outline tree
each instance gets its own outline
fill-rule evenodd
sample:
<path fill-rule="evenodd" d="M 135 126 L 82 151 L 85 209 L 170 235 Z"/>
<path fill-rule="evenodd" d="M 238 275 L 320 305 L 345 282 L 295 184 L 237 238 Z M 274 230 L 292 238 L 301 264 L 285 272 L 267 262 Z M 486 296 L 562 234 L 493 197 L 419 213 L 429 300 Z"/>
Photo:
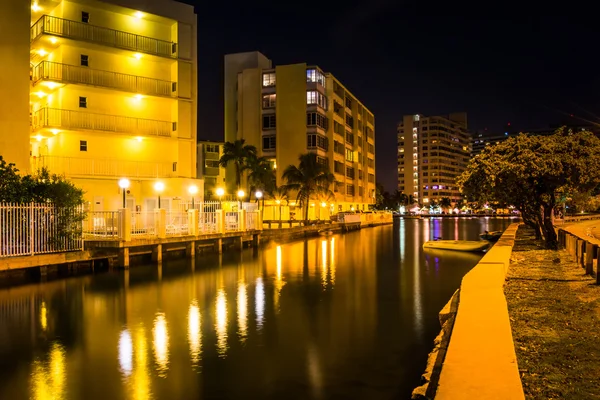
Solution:
<path fill-rule="evenodd" d="M 19 174 L 17 169 L 13 163 L 7 163 L 0 155 L 0 202 L 12 202 L 19 203 L 31 201 L 25 188 L 21 183 L 22 178 Z"/>
<path fill-rule="evenodd" d="M 305 225 L 308 221 L 308 212 L 310 204 L 310 199 L 318 195 L 331 192 L 328 187 L 335 182 L 334 175 L 331 173 L 328 165 L 319 162 L 315 153 L 307 153 L 299 156 L 299 166 L 291 165 L 284 170 L 282 177 L 286 181 L 285 188 L 289 191 L 295 191 L 297 194 L 297 198 L 301 203 L 304 209 L 304 217 Z"/>
<path fill-rule="evenodd" d="M 471 160 L 466 170 L 458 180 L 459 187 L 468 200 L 483 204 L 493 200 L 515 206 L 521 213 L 525 223 L 535 229 L 537 236 L 544 239 L 547 248 L 556 249 L 558 245 L 556 233 L 553 224 L 553 215 L 561 196 L 565 193 L 587 192 L 597 187 L 600 180 L 600 140 L 591 133 L 584 131 L 573 133 L 560 129 L 552 136 L 533 136 L 521 134 L 496 145 L 488 147 L 479 155 Z"/>
<path fill-rule="evenodd" d="M 245 144 L 245 139 L 239 139 L 232 143 L 230 142 L 226 142 L 223 147 L 223 154 L 219 161 L 219 165 L 224 168 L 228 167 L 228 165 L 233 164 L 235 168 L 236 184 L 236 188 L 240 190 L 242 173 L 246 167 L 248 158 L 251 157 L 256 156 L 257 150 L 255 146 Z"/>
<path fill-rule="evenodd" d="M 446 197 L 442 197 L 440 200 L 439 205 L 444 211 L 448 212 L 448 210 L 450 210 L 452 206 L 452 202 L 450 198 Z"/>
<path fill-rule="evenodd" d="M 248 175 L 249 193 L 259 189 L 265 192 L 270 192 L 276 185 L 275 173 L 271 166 L 271 162 L 265 157 L 258 157 L 253 154 L 246 158 L 246 164 L 244 169 L 249 171 Z"/>
<path fill-rule="evenodd" d="M 284 184 L 284 186 L 278 186 L 280 187 L 275 186 L 268 192 L 269 196 L 273 199 L 278 206 L 279 224 L 279 228 L 281 228 L 281 221 L 282 205 L 285 200 L 287 203 L 288 195 L 287 189 Z"/>

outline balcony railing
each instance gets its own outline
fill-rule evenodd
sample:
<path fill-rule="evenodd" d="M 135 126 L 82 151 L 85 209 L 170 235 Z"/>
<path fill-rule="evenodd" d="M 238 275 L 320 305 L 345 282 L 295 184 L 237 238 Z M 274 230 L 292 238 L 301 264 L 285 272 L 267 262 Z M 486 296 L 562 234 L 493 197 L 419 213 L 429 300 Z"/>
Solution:
<path fill-rule="evenodd" d="M 107 71 L 46 61 L 43 61 L 34 67 L 33 76 L 33 82 L 34 84 L 42 80 L 49 80 L 66 83 L 82 84 L 109 88 L 136 93 L 160 96 L 167 96 L 171 97 L 176 95 L 176 86 L 174 82 L 167 81 L 144 77 Z"/>
<path fill-rule="evenodd" d="M 137 135 L 170 137 L 173 129 L 173 122 L 143 119 L 113 115 L 109 115 L 50 108 L 42 108 L 33 114 L 31 123 L 33 130 L 35 130 L 46 127 L 53 128 L 59 128 L 71 130 L 93 130 L 110 132 L 127 133 Z"/>
<path fill-rule="evenodd" d="M 150 178 L 170 177 L 175 175 L 172 163 L 164 163 L 133 161 L 110 159 L 99 159 L 53 156 L 40 156 L 42 157 L 33 158 L 31 163 L 34 170 L 45 167 L 52 173 L 63 174 L 67 176 L 92 176 L 113 177 Z"/>
<path fill-rule="evenodd" d="M 117 48 L 171 58 L 177 58 L 177 47 L 176 43 L 138 35 L 131 33 L 93 25 L 86 23 L 68 20 L 52 16 L 44 15 L 31 27 L 30 39 L 32 42 L 43 34 L 47 34 L 54 35 L 76 40 L 88 41 Z"/>

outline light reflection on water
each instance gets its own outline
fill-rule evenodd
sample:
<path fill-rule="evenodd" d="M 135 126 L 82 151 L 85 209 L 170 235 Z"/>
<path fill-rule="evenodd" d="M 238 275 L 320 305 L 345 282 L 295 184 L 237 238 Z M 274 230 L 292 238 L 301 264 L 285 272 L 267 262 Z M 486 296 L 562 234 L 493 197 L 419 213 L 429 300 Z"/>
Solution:
<path fill-rule="evenodd" d="M 160 273 L 156 266 L 132 267 L 129 271 L 45 283 L 0 291 L 0 321 L 6 329 L 0 345 L 0 399 L 98 399 L 247 398 L 249 393 L 256 398 L 282 398 L 297 396 L 304 398 L 406 398 L 418 381 L 433 339 L 439 331 L 437 314 L 456 289 L 463 275 L 479 260 L 480 255 L 435 250 L 423 252 L 422 243 L 433 236 L 474 240 L 482 230 L 500 230 L 510 221 L 492 219 L 454 220 L 400 220 L 396 225 L 298 242 L 268 245 L 264 250 L 200 256 L 191 268 L 189 260 L 164 261 Z"/>

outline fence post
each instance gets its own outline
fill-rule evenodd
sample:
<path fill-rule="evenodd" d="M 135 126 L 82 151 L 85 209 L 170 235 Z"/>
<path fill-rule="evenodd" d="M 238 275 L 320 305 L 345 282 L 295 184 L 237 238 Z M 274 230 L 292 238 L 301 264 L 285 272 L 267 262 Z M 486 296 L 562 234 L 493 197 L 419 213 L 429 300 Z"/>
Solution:
<path fill-rule="evenodd" d="M 130 242 L 132 237 L 131 232 L 131 210 L 127 208 L 119 209 L 120 219 L 119 217 L 120 226 L 118 227 L 121 241 Z"/>
<path fill-rule="evenodd" d="M 258 230 L 263 230 L 263 219 L 262 211 L 258 210 L 256 216 L 256 225 L 258 225 L 254 228 Z"/>
<path fill-rule="evenodd" d="M 216 231 L 221 234 L 225 233 L 225 212 L 221 209 L 220 209 L 216 211 Z"/>
<path fill-rule="evenodd" d="M 162 239 L 166 238 L 166 210 L 161 208 L 162 209 L 156 209 L 156 220 L 155 218 L 156 224 L 156 232 L 158 239 Z"/>
<path fill-rule="evenodd" d="M 243 210 L 239 211 L 238 218 L 238 230 L 241 231 L 245 231 L 246 229 L 246 217 L 247 213 L 246 210 L 242 209 Z"/>
<path fill-rule="evenodd" d="M 585 243 L 585 264 L 586 274 L 591 275 L 592 275 L 593 271 L 593 262 L 594 258 L 596 255 L 598 246 L 594 244 L 593 244 L 588 241 L 588 242 Z"/>
<path fill-rule="evenodd" d="M 189 211 L 188 209 L 188 234 L 194 236 L 198 236 L 198 210 L 194 209 L 190 209 Z"/>
<path fill-rule="evenodd" d="M 32 202 L 31 201 L 28 212 L 28 217 L 30 230 L 29 234 L 30 248 L 30 255 L 33 256 L 35 252 L 35 231 L 34 210 L 34 203 Z"/>

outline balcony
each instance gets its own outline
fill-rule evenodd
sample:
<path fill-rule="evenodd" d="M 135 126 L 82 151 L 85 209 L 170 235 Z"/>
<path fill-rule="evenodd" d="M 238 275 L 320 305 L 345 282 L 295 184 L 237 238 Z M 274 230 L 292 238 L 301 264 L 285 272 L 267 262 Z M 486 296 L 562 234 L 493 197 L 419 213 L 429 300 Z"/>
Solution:
<path fill-rule="evenodd" d="M 112 177 L 117 178 L 125 176 L 131 178 L 158 178 L 175 176 L 172 163 L 162 163 L 133 161 L 110 159 L 97 159 L 70 157 L 52 156 L 42 156 L 37 158 L 32 158 L 31 163 L 33 169 L 36 170 L 46 166 L 51 173 L 62 174 L 67 176 L 90 177 Z"/>
<path fill-rule="evenodd" d="M 75 40 L 85 41 L 127 50 L 154 55 L 162 57 L 173 58 L 177 58 L 177 47 L 176 43 L 147 37 L 103 27 L 96 26 L 86 23 L 68 20 L 52 16 L 44 15 L 31 27 L 30 34 L 31 43 L 44 34 L 54 35 Z"/>
<path fill-rule="evenodd" d="M 173 129 L 173 122 L 142 119 L 122 116 L 101 114 L 60 109 L 48 108 L 42 108 L 33 114 L 31 123 L 33 131 L 43 128 L 56 128 L 68 130 L 90 130 L 110 132 L 125 133 L 136 135 L 170 137 Z"/>
<path fill-rule="evenodd" d="M 79 84 L 102 87 L 124 91 L 155 96 L 173 97 L 176 96 L 176 86 L 175 82 L 159 80 L 150 78 L 107 71 L 46 61 L 43 61 L 34 67 L 32 80 L 34 85 L 43 80 L 47 80 L 64 83 Z"/>

